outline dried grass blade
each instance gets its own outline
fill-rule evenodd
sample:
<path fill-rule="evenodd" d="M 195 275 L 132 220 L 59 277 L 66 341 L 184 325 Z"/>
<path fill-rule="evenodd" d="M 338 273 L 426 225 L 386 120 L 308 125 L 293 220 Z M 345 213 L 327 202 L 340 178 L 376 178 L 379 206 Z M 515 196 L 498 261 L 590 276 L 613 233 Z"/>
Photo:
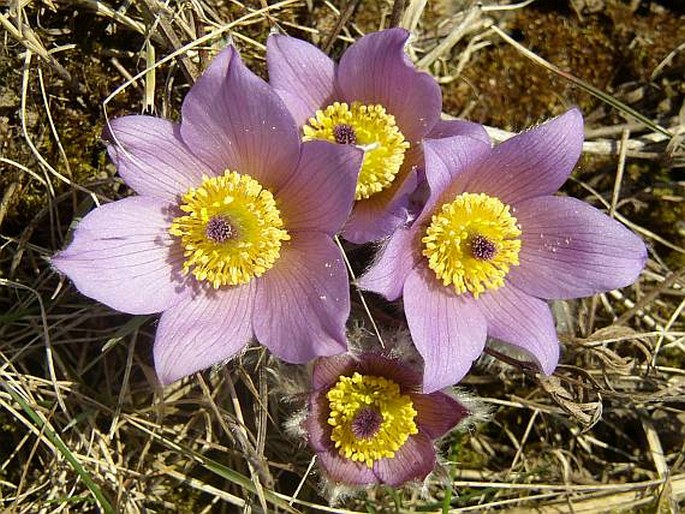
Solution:
<path fill-rule="evenodd" d="M 19 404 L 24 411 L 65 458 L 83 481 L 95 498 L 104 513 L 109 514 L 115 514 L 115 510 L 105 496 L 101 489 L 58 435 L 10 384 L 5 383 L 3 386 L 15 402 Z"/>
<path fill-rule="evenodd" d="M 251 479 L 231 469 L 208 457 L 191 449 L 189 449 L 154 432 L 139 423 L 134 419 L 128 417 L 128 422 L 165 446 L 196 461 L 207 470 L 256 495 L 257 490 Z M 300 512 L 292 507 L 278 495 L 272 491 L 267 489 L 263 489 L 263 493 L 266 500 L 292 514 L 299 514 Z"/>

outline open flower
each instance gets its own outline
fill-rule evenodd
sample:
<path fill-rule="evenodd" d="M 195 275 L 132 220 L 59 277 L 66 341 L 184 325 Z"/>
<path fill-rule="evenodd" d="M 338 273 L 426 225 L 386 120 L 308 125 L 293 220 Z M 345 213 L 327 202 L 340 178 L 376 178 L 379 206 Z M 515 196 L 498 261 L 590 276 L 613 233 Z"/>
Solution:
<path fill-rule="evenodd" d="M 411 480 L 423 480 L 436 466 L 436 453 L 433 441 L 446 434 L 470 414 L 466 407 L 443 392 L 421 393 L 421 374 L 398 359 L 381 354 L 368 352 L 355 357 L 347 354 L 317 360 L 314 367 L 308 413 L 304 426 L 310 444 L 318 456 L 320 465 L 330 480 L 349 486 L 362 486 L 376 484 L 385 484 L 398 487 Z"/>
<path fill-rule="evenodd" d="M 466 135 L 488 141 L 485 131 L 477 124 L 460 121 L 443 121 L 439 119 L 442 103 L 440 88 L 432 76 L 415 69 L 403 49 L 409 34 L 405 29 L 395 28 L 363 36 L 343 54 L 338 66 L 316 47 L 302 40 L 282 35 L 271 35 L 267 42 L 267 60 L 270 82 L 292 113 L 306 140 L 322 139 L 344 145 L 355 145 L 365 150 L 356 190 L 356 201 L 351 215 L 341 234 L 348 240 L 357 243 L 375 240 L 388 235 L 407 219 L 408 196 L 417 188 L 417 168 L 423 166 L 422 139 Z"/>
<path fill-rule="evenodd" d="M 576 109 L 493 147 L 465 136 L 425 142 L 426 176 L 431 193 L 423 211 L 411 227 L 400 229 L 390 238 L 374 264 L 358 282 L 361 287 L 394 300 L 403 295 L 404 308 L 412 338 L 424 360 L 424 391 L 432 391 L 460 381 L 481 353 L 488 335 L 530 353 L 544 372 L 551 375 L 558 361 L 559 347 L 551 311 L 544 300 L 577 298 L 625 286 L 634 281 L 646 262 L 646 249 L 640 238 L 598 210 L 577 199 L 551 196 L 565 181 L 581 154 L 583 138 L 582 115 Z"/>
<path fill-rule="evenodd" d="M 155 367 L 161 383 L 168 383 L 233 356 L 254 337 L 282 359 L 300 364 L 317 356 L 341 353 L 346 347 L 344 328 L 349 312 L 348 276 L 340 253 L 332 239 L 347 217 L 352 206 L 357 173 L 363 154 L 358 149 L 317 141 L 302 144 L 293 118 L 273 90 L 245 67 L 235 50 L 230 47 L 220 53 L 188 93 L 182 105 L 182 124 L 146 116 L 129 116 L 114 120 L 108 133 L 109 153 L 126 183 L 139 194 L 96 208 L 79 223 L 70 246 L 52 259 L 56 268 L 69 276 L 82 293 L 121 311 L 134 314 L 162 313 L 154 344 Z"/>

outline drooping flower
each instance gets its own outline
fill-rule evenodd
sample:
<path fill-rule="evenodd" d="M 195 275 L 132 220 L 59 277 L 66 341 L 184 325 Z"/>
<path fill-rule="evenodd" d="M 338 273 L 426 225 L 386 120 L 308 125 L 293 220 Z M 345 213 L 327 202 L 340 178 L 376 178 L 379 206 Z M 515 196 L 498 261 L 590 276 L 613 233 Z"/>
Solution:
<path fill-rule="evenodd" d="M 532 356 L 545 374 L 551 374 L 559 361 L 559 346 L 551 312 L 545 300 L 578 298 L 628 285 L 634 281 L 646 262 L 646 249 L 640 238 L 598 210 L 575 198 L 552 196 L 566 180 L 580 156 L 583 139 L 582 115 L 574 108 L 563 115 L 509 139 L 494 148 L 480 141 L 463 136 L 425 142 L 426 177 L 431 192 L 425 208 L 412 226 L 397 230 L 358 284 L 364 289 L 380 293 L 391 301 L 403 296 L 405 313 L 412 337 L 425 362 L 424 391 L 432 391 L 460 381 L 480 354 L 488 336 L 510 344 Z"/>
<path fill-rule="evenodd" d="M 340 353 L 346 349 L 345 324 L 350 310 L 348 276 L 340 253 L 332 238 L 346 220 L 352 205 L 362 151 L 321 141 L 301 143 L 297 126 L 282 101 L 265 82 L 249 71 L 231 46 L 218 55 L 188 93 L 182 105 L 182 123 L 146 116 L 129 116 L 113 120 L 106 136 L 109 152 L 122 178 L 138 195 L 104 205 L 89 213 L 77 226 L 71 245 L 52 259 L 56 268 L 70 277 L 80 292 L 121 311 L 137 315 L 162 312 L 154 344 L 154 358 L 158 378 L 166 384 L 231 357 L 254 337 L 285 361 L 300 363 L 318 356 Z"/>
<path fill-rule="evenodd" d="M 310 445 L 318 455 L 319 463 L 328 479 L 346 486 L 360 486 L 383 484 L 398 487 L 410 481 L 422 480 L 436 467 L 436 452 L 433 441 L 445 435 L 466 418 L 470 413 L 463 404 L 443 392 L 421 393 L 421 374 L 397 358 L 378 353 L 366 352 L 356 356 L 348 354 L 318 359 L 315 363 L 312 379 L 312 387 L 304 427 Z"/>
<path fill-rule="evenodd" d="M 350 242 L 361 243 L 382 238 L 406 221 L 409 196 L 417 187 L 417 171 L 423 164 L 422 139 L 464 135 L 488 141 L 486 132 L 478 124 L 461 121 L 444 121 L 439 119 L 442 106 L 440 87 L 431 75 L 416 70 L 403 49 L 409 35 L 405 29 L 394 28 L 366 35 L 353 44 L 343 55 L 338 66 L 315 46 L 299 39 L 282 35 L 271 35 L 267 42 L 267 60 L 270 82 L 292 113 L 306 140 L 322 139 L 344 145 L 357 145 L 365 151 L 356 190 L 356 201 L 349 220 L 341 233 Z"/>

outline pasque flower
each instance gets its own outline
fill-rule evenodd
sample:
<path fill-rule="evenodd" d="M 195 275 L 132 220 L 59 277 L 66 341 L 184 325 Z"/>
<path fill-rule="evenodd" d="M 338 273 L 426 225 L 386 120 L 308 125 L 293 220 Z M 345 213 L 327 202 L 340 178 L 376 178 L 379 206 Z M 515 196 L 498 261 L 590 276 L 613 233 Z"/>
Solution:
<path fill-rule="evenodd" d="M 310 446 L 315 450 L 326 477 L 334 482 L 349 486 L 361 486 L 379 484 L 398 486 L 413 480 L 423 480 L 436 466 L 436 452 L 433 441 L 446 434 L 469 415 L 467 408 L 458 401 L 443 392 L 421 393 L 421 374 L 397 358 L 378 353 L 367 352 L 356 356 L 346 354 L 318 359 L 315 363 L 312 379 L 312 391 L 309 398 L 307 415 L 304 424 Z"/>
<path fill-rule="evenodd" d="M 338 66 L 320 50 L 305 41 L 282 35 L 271 35 L 267 42 L 267 60 L 270 82 L 289 108 L 302 132 L 305 140 L 323 139 L 344 145 L 354 145 L 364 149 L 365 154 L 356 189 L 356 201 L 349 220 L 341 233 L 348 241 L 359 243 L 376 240 L 388 235 L 407 219 L 408 197 L 417 188 L 417 171 L 423 164 L 422 139 L 466 135 L 488 141 L 485 131 L 477 124 L 461 121 L 443 121 L 439 119 L 442 106 L 441 92 L 437 82 L 429 74 L 417 71 L 403 50 L 409 34 L 405 29 L 395 28 L 365 35 L 346 50 Z"/>
<path fill-rule="evenodd" d="M 131 116 L 115 119 L 106 135 L 109 152 L 122 178 L 138 195 L 101 206 L 87 215 L 77 226 L 71 245 L 52 259 L 56 268 L 69 276 L 82 293 L 121 311 L 134 314 L 162 313 L 154 344 L 155 367 L 161 383 L 168 383 L 233 356 L 254 337 L 284 360 L 297 363 L 346 350 L 344 328 L 349 312 L 348 278 L 340 253 L 332 239 L 347 217 L 353 202 L 357 174 L 362 157 L 362 151 L 321 141 L 302 143 L 297 126 L 282 101 L 267 84 L 247 69 L 232 46 L 219 54 L 187 94 L 182 106 L 181 124 L 148 116 Z"/>
<path fill-rule="evenodd" d="M 561 116 L 520 134 L 493 148 L 481 141 L 462 136 L 425 142 L 426 176 L 430 191 L 426 206 L 411 227 L 401 228 L 389 239 L 374 264 L 359 281 L 359 286 L 394 300 L 403 295 L 405 313 L 412 337 L 425 362 L 424 390 L 430 392 L 459 381 L 482 352 L 487 335 L 515 346 L 533 357 L 545 373 L 552 373 L 559 359 L 559 347 L 551 312 L 545 300 L 577 298 L 625 286 L 634 281 L 646 262 L 646 249 L 640 238 L 593 207 L 575 198 L 552 196 L 569 176 L 581 153 L 583 138 L 582 115 L 575 108 Z"/>

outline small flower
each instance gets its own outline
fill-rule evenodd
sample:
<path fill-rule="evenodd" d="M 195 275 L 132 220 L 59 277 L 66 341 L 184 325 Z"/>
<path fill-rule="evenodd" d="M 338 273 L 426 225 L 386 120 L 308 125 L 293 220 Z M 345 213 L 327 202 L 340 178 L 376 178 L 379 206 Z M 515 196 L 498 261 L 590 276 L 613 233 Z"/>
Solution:
<path fill-rule="evenodd" d="M 469 415 L 467 407 L 443 392 L 421 393 L 421 375 L 399 359 L 378 353 L 366 352 L 355 357 L 348 354 L 318 359 L 314 367 L 308 413 L 304 423 L 310 445 L 317 453 L 320 465 L 329 479 L 345 486 L 362 486 L 382 484 L 398 487 L 409 481 L 422 480 L 436 467 L 436 452 L 433 441 L 445 435 Z"/>
<path fill-rule="evenodd" d="M 359 283 L 362 288 L 382 294 L 391 301 L 403 296 L 405 313 L 414 342 L 425 363 L 424 390 L 430 392 L 459 381 L 482 352 L 487 336 L 509 343 L 530 354 L 544 372 L 551 375 L 559 359 L 559 346 L 551 312 L 545 300 L 578 298 L 628 285 L 634 281 L 646 262 L 646 249 L 640 238 L 598 210 L 577 199 L 552 196 L 569 176 L 582 151 L 583 126 L 581 113 L 574 108 L 562 116 L 520 134 L 495 147 L 463 136 L 425 142 L 426 178 L 431 191 L 426 206 L 413 225 L 397 230 Z"/>
<path fill-rule="evenodd" d="M 332 238 L 346 220 L 353 202 L 357 171 L 363 156 L 361 150 L 320 141 L 301 143 L 297 127 L 284 104 L 269 86 L 247 69 L 232 47 L 221 52 L 188 93 L 182 105 L 182 124 L 147 116 L 131 116 L 115 119 L 106 135 L 110 154 L 125 182 L 139 194 L 96 208 L 79 223 L 70 246 L 51 260 L 57 269 L 68 275 L 83 294 L 132 315 L 162 312 L 154 345 L 155 366 L 161 382 L 165 384 L 229 358 L 242 349 L 253 336 L 285 361 L 300 363 L 322 355 L 338 354 L 346 349 L 345 324 L 350 309 L 348 279 L 342 257 Z"/>
<path fill-rule="evenodd" d="M 355 145 L 365 150 L 356 190 L 356 203 L 342 234 L 349 241 L 359 243 L 381 239 L 407 220 L 409 196 L 417 187 L 417 172 L 423 165 L 422 139 L 466 135 L 489 142 L 485 131 L 477 124 L 460 121 L 443 121 L 439 119 L 442 103 L 440 88 L 433 77 L 414 68 L 403 49 L 409 35 L 405 29 L 396 28 L 366 35 L 350 47 L 343 55 L 338 66 L 316 47 L 302 40 L 281 35 L 271 35 L 267 42 L 267 61 L 271 83 L 291 111 L 306 140 L 323 139 L 343 145 Z"/>

